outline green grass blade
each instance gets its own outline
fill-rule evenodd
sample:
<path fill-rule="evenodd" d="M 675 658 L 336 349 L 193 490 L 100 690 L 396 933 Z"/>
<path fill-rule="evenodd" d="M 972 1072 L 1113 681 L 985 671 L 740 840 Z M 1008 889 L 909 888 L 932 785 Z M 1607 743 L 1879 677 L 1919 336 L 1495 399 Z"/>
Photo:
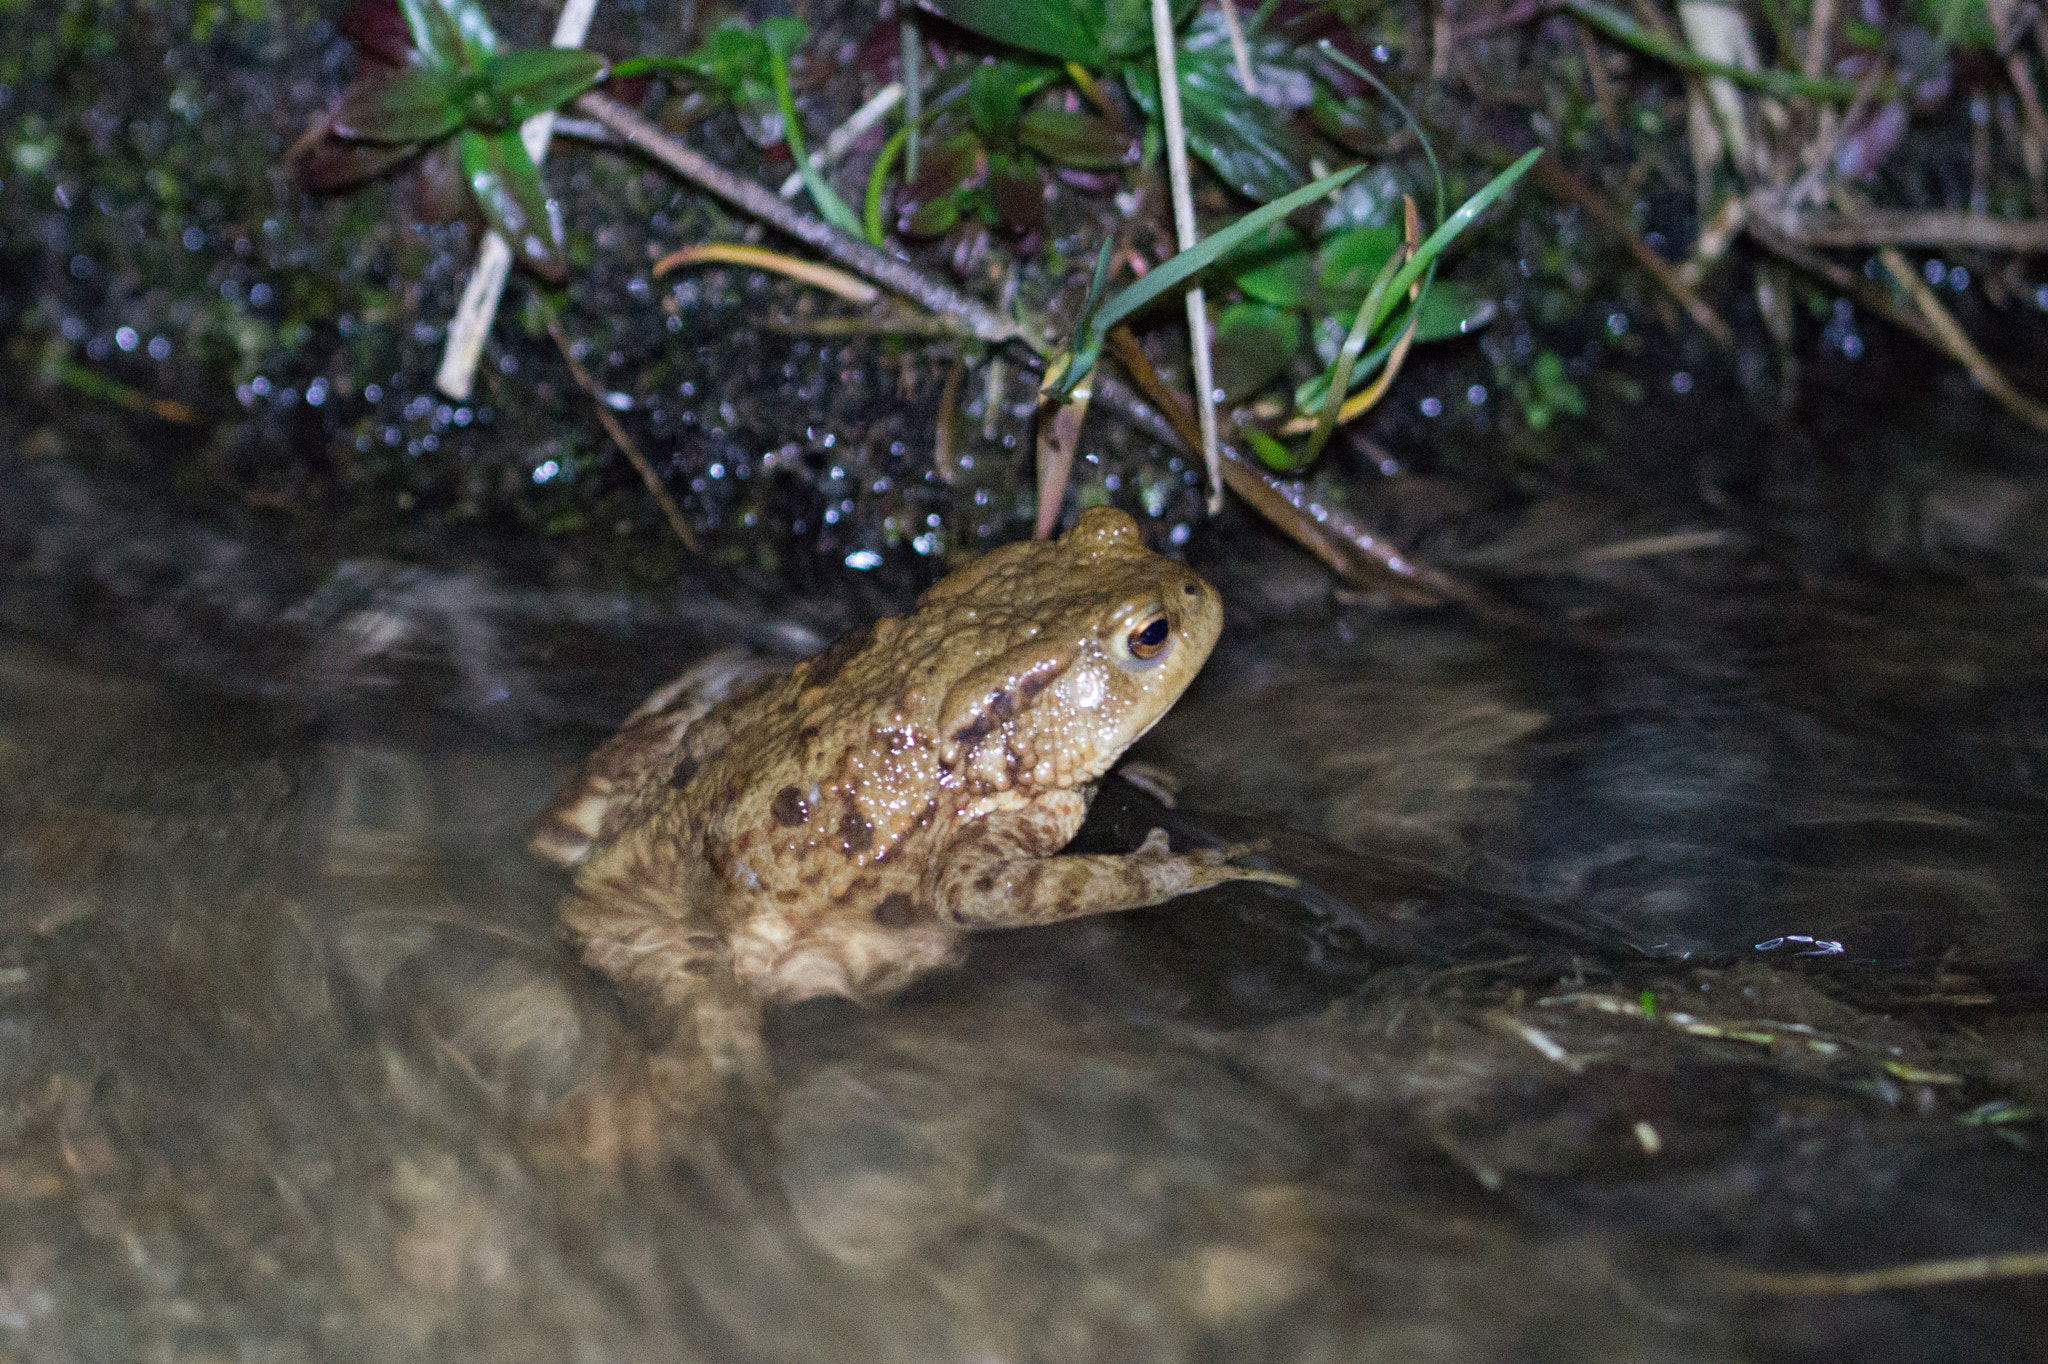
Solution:
<path fill-rule="evenodd" d="M 1088 330 L 1092 349 L 1098 349 L 1109 328 L 1164 295 L 1180 287 L 1205 268 L 1267 226 L 1343 185 L 1365 168 L 1362 164 L 1332 173 L 1256 209 L 1186 251 L 1181 252 L 1108 300 L 1092 320 Z"/>
<path fill-rule="evenodd" d="M 1367 330 L 1371 334 L 1397 302 L 1404 297 L 1408 288 L 1472 222 L 1498 199 L 1534 164 L 1544 149 L 1540 147 L 1532 149 L 1482 187 L 1432 233 L 1395 278 L 1378 305 L 1380 315 L 1374 318 Z"/>
<path fill-rule="evenodd" d="M 1698 74 L 1724 78 L 1743 87 L 1782 97 L 1801 96 L 1822 102 L 1854 100 L 1859 88 L 1856 82 L 1814 78 L 1778 69 L 1753 70 L 1715 61 L 1648 30 L 1618 10 L 1596 0 L 1559 0 L 1560 6 L 1597 30 L 1649 57 Z"/>
<path fill-rule="evenodd" d="M 770 76 L 785 126 L 785 137 L 806 190 L 824 218 L 839 230 L 856 239 L 866 240 L 861 221 L 810 162 L 791 88 L 787 58 L 776 44 L 770 42 Z"/>

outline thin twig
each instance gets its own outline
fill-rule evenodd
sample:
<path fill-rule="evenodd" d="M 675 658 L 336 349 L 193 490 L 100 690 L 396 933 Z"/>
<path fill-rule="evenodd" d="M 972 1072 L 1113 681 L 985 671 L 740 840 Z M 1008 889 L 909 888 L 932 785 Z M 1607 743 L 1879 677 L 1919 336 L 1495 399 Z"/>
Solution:
<path fill-rule="evenodd" d="M 1399 549 L 1367 531 L 1348 511 L 1319 502 L 1303 484 L 1282 480 L 1242 456 L 1229 442 L 1220 445 L 1223 476 L 1231 490 L 1345 581 L 1367 589 L 1382 588 L 1389 577 L 1434 599 L 1461 604 L 1483 618 L 1528 626 L 1529 618 L 1493 602 L 1453 576 L 1407 557 Z M 1107 375 L 1095 375 L 1096 399 L 1157 439 L 1176 439 L 1192 451 L 1201 437 L 1189 400 L 1161 377 L 1128 329 L 1120 324 L 1109 332 L 1108 347 L 1150 402 L 1144 401 Z"/>
<path fill-rule="evenodd" d="M 661 258 L 650 271 L 654 278 L 659 278 L 674 269 L 689 265 L 708 263 L 731 264 L 777 273 L 861 305 L 871 304 L 880 296 L 878 289 L 849 273 L 766 249 L 739 243 L 711 242 L 681 248 Z"/>
<path fill-rule="evenodd" d="M 626 456 L 657 503 L 673 532 L 691 554 L 700 553 L 694 533 L 649 462 L 615 416 L 604 392 L 576 357 L 557 319 L 550 313 L 547 319 L 547 329 L 576 382 L 592 399 L 598 419 L 607 434 Z"/>
<path fill-rule="evenodd" d="M 957 482 L 959 471 L 955 454 L 957 411 L 967 366 L 965 356 L 956 356 L 943 383 L 935 422 L 933 453 L 934 469 L 942 483 L 949 486 Z"/>
<path fill-rule="evenodd" d="M 498 309 L 512 261 L 511 246 L 494 230 L 486 232 L 456 313 L 449 326 L 442 364 L 436 374 L 436 385 L 444 394 L 460 402 L 472 393 L 476 365 Z M 555 48 L 581 48 L 598 0 L 567 0 L 550 43 Z M 545 160 L 557 114 L 550 110 L 530 117 L 521 126 L 521 139 L 536 168 Z"/>
<path fill-rule="evenodd" d="M 1802 63 L 1802 73 L 1808 80 L 1816 80 L 1825 75 L 1831 54 L 1832 36 L 1838 9 L 1838 0 L 1814 0 L 1810 21 L 1808 37 Z"/>
<path fill-rule="evenodd" d="M 1774 1271 L 1715 1266 L 1711 1276 L 1733 1290 L 1767 1296 L 1853 1296 L 1884 1291 L 2048 1276 L 2048 1250 L 1916 1262 L 1863 1271 L 1827 1272 Z"/>
<path fill-rule="evenodd" d="M 923 274 L 911 265 L 842 232 L 780 199 L 773 191 L 729 171 L 672 138 L 636 112 L 602 94 L 589 93 L 576 100 L 576 108 L 605 125 L 632 146 L 690 182 L 815 249 L 838 264 L 938 314 L 956 319 L 975 339 L 990 343 L 1017 339 L 1034 346 L 1040 344 L 1015 323 L 977 301 Z"/>
<path fill-rule="evenodd" d="M 1883 247 L 1878 253 L 1879 262 L 1911 299 L 1944 351 L 1966 368 L 1976 382 L 2016 416 L 2039 431 L 2048 431 L 2048 407 L 2018 390 L 1974 344 L 1921 276 L 1895 247 Z"/>
<path fill-rule="evenodd" d="M 1153 35 L 1178 250 L 1185 253 L 1195 247 L 1200 237 L 1194 211 L 1179 86 L 1170 0 L 1152 0 Z M 1208 511 L 1213 515 L 1221 511 L 1223 492 L 1215 406 L 1213 370 L 1204 293 L 1198 284 L 1185 293 L 1201 437 L 1200 446 L 1208 478 Z"/>
<path fill-rule="evenodd" d="M 1765 216 L 1787 237 L 1816 248 L 1864 248 L 1886 246 L 1935 249 L 2003 251 L 2024 254 L 2048 253 L 2048 219 L 1999 219 L 1973 213 L 1871 209 L 1853 213 L 1789 213 L 1777 211 L 1768 201 L 1753 195 L 1747 207 L 1751 214 Z"/>
<path fill-rule="evenodd" d="M 1745 215 L 1741 225 L 1744 232 L 1761 247 L 1796 267 L 1820 279 L 1867 311 L 1883 318 L 1935 349 L 1941 349 L 1941 343 L 1923 318 L 1913 311 L 1902 307 L 1886 292 L 1866 279 L 1862 274 L 1821 255 L 1778 231 L 1767 219 Z"/>
<path fill-rule="evenodd" d="M 1248 46 L 1234 0 L 1218 0 L 1223 21 L 1231 48 L 1237 77 L 1241 88 L 1248 94 L 1256 94 L 1256 82 Z"/>

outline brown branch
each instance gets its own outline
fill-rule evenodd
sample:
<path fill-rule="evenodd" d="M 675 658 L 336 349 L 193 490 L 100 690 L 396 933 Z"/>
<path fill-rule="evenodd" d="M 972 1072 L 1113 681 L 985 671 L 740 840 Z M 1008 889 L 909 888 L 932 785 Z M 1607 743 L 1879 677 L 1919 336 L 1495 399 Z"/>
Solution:
<path fill-rule="evenodd" d="M 2048 219 L 2003 219 L 1962 212 L 1928 212 L 1873 209 L 1852 214 L 1835 212 L 1797 214 L 1776 212 L 1753 198 L 1748 205 L 1750 214 L 1767 217 L 1779 233 L 1806 246 L 1820 248 L 1863 248 L 1890 246 L 1933 249 L 2004 251 L 2023 254 L 2048 253 Z"/>
<path fill-rule="evenodd" d="M 1532 618 L 1494 602 L 1469 585 L 1432 566 L 1415 561 L 1365 528 L 1349 511 L 1317 502 L 1302 482 L 1280 479 L 1245 457 L 1235 448 L 1233 427 L 1219 431 L 1225 484 L 1260 514 L 1350 584 L 1371 589 L 1384 587 L 1390 577 L 1437 600 L 1461 604 L 1482 618 L 1531 627 Z M 1108 347 L 1150 401 L 1149 405 L 1108 375 L 1095 376 L 1095 399 L 1159 440 L 1174 439 L 1191 451 L 1200 450 L 1200 433 L 1190 401 L 1159 375 L 1128 328 L 1111 328 Z"/>
<path fill-rule="evenodd" d="M 701 552 L 689 525 L 652 466 L 613 413 L 601 388 L 574 355 L 570 344 L 556 319 L 551 314 L 547 320 L 547 329 L 576 382 L 592 399 L 599 421 L 608 435 L 627 457 L 654 498 L 675 535 L 693 556 Z"/>
<path fill-rule="evenodd" d="M 838 264 L 939 314 L 962 321 L 975 339 L 993 343 L 1014 340 L 1033 341 L 1022 328 L 985 305 L 926 276 L 910 264 L 843 233 L 780 199 L 773 191 L 733 173 L 672 138 L 636 112 L 602 94 L 589 93 L 575 101 L 578 109 L 606 126 L 633 147 L 704 190 L 810 246 Z"/>

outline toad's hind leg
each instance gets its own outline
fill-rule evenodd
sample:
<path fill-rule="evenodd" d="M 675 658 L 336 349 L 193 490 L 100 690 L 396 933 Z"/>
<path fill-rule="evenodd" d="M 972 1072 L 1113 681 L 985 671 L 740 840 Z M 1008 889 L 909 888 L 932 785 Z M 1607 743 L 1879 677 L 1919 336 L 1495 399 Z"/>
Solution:
<path fill-rule="evenodd" d="M 607 1164 L 658 1154 L 682 1154 L 722 1134 L 742 1152 L 753 1146 L 773 1114 L 773 1078 L 761 1032 L 761 1003 L 756 994 L 733 974 L 723 937 L 659 912 L 622 912 L 620 905 L 577 894 L 563 902 L 561 917 L 586 962 L 620 986 L 637 1031 L 648 1045 L 616 1063 L 573 1123 L 583 1132 L 578 1142 L 591 1158 Z"/>

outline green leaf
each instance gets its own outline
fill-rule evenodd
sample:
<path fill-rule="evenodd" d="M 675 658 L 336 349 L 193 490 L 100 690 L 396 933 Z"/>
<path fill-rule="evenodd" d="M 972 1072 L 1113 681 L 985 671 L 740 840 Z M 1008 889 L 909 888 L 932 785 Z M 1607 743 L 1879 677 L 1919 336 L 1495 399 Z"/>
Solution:
<path fill-rule="evenodd" d="M 1998 44 L 1996 29 L 1991 23 L 1984 0 L 1915 0 L 1911 7 L 1922 26 L 1942 39 L 1960 46 L 1995 49 Z"/>
<path fill-rule="evenodd" d="M 515 126 L 491 135 L 465 129 L 458 139 L 464 174 L 487 221 L 512 246 L 521 263 L 550 281 L 560 282 L 568 276 L 562 260 L 563 232 L 558 209 L 549 199 Z"/>
<path fill-rule="evenodd" d="M 415 46 L 429 64 L 463 68 L 474 67 L 498 48 L 498 40 L 482 7 L 473 0 L 399 0 Z"/>
<path fill-rule="evenodd" d="M 1216 267 L 1251 299 L 1281 307 L 1302 308 L 1308 305 L 1315 279 L 1315 268 L 1309 251 L 1298 232 L 1285 222 L 1271 225 L 1265 232 L 1223 258 Z"/>
<path fill-rule="evenodd" d="M 1110 170 L 1137 163 L 1140 149 L 1139 139 L 1128 130 L 1097 115 L 1040 107 L 1026 111 L 1017 122 L 1016 137 L 1023 145 L 1057 164 L 1084 169 Z"/>
<path fill-rule="evenodd" d="M 920 7 L 971 31 L 1007 45 L 1090 66 L 1099 65 L 1103 54 L 1099 44 L 1101 1 L 1077 0 L 919 0 Z"/>
<path fill-rule="evenodd" d="M 1724 78 L 1744 88 L 1784 97 L 1797 95 L 1816 100 L 1846 102 L 1857 97 L 1859 86 L 1855 81 L 1807 78 L 1796 72 L 1773 68 L 1755 70 L 1711 60 L 1636 23 L 1630 16 L 1600 0 L 1558 0 L 1562 7 L 1590 26 L 1652 58 L 1687 71 Z"/>
<path fill-rule="evenodd" d="M 1112 325 L 1186 283 L 1190 278 L 1274 222 L 1339 188 L 1362 170 L 1364 166 L 1352 166 L 1323 177 L 1240 217 L 1235 222 L 1157 267 L 1108 301 L 1094 319 L 1090 327 L 1098 343 Z"/>
<path fill-rule="evenodd" d="M 709 83 L 730 93 L 738 90 L 746 81 L 753 80 L 766 85 L 770 79 L 770 52 L 767 44 L 759 34 L 737 19 L 727 19 L 695 50 L 683 57 L 683 62 Z"/>
<path fill-rule="evenodd" d="M 1279 474 L 1297 473 L 1304 463 L 1281 442 L 1264 432 L 1252 427 L 1245 427 L 1242 433 L 1247 439 L 1262 462 Z"/>
<path fill-rule="evenodd" d="M 1414 337 L 1415 343 L 1425 343 L 1469 334 L 1490 323 L 1495 311 L 1494 302 L 1479 297 L 1467 287 L 1458 283 L 1438 280 L 1424 295 L 1417 307 L 1420 314 Z"/>
<path fill-rule="evenodd" d="M 358 141 L 381 143 L 405 143 L 431 141 L 446 136 L 462 124 L 461 81 L 450 67 L 413 66 L 386 77 L 362 76 L 348 88 L 331 124 L 335 135 Z"/>
<path fill-rule="evenodd" d="M 1022 78 L 1028 73 L 1015 62 L 1001 61 L 992 64 L 975 66 L 970 78 L 968 100 L 969 118 L 975 128 L 991 141 L 1009 142 L 1015 134 L 1024 96 Z"/>
<path fill-rule="evenodd" d="M 763 26 L 763 40 L 769 52 L 769 73 L 784 124 L 784 132 L 803 184 L 822 216 L 834 227 L 856 239 L 864 238 L 860 220 L 809 160 L 801 122 L 795 107 L 789 76 L 788 56 L 807 34 L 807 28 L 798 20 L 784 18 L 770 21 Z"/>
<path fill-rule="evenodd" d="M 1182 51 L 1177 58 L 1188 147 L 1234 189 L 1257 202 L 1272 200 L 1307 178 L 1308 153 L 1287 112 L 1273 108 L 1238 84 L 1229 51 L 1221 46 Z M 1134 63 L 1125 73 L 1125 85 L 1148 118 L 1159 117 L 1157 74 L 1153 67 Z"/>
<path fill-rule="evenodd" d="M 1323 307 L 1348 312 L 1356 310 L 1387 260 L 1393 256 L 1401 241 L 1401 229 L 1390 225 L 1353 228 L 1336 234 L 1325 240 L 1320 251 L 1319 288 Z"/>
<path fill-rule="evenodd" d="M 761 38 L 772 55 L 786 61 L 790 60 L 809 38 L 808 26 L 800 19 L 788 16 L 776 16 L 764 21 L 760 29 Z"/>
<path fill-rule="evenodd" d="M 1545 149 L 1538 147 L 1527 152 L 1475 193 L 1432 233 L 1394 279 L 1381 303 L 1382 312 L 1389 310 L 1391 303 L 1402 298 L 1409 287 L 1463 231 L 1527 172 Z M 1369 329 L 1376 331 L 1381 318 Z"/>
<path fill-rule="evenodd" d="M 499 54 L 486 60 L 483 69 L 487 79 L 508 109 L 510 121 L 519 122 L 544 111 L 554 109 L 595 86 L 604 75 L 609 64 L 602 55 L 582 49 L 525 48 Z"/>
<path fill-rule="evenodd" d="M 1231 402 L 1260 390 L 1278 376 L 1302 346 L 1302 319 L 1296 311 L 1257 302 L 1241 302 L 1224 308 L 1218 318 L 1212 350 L 1216 384 Z"/>
<path fill-rule="evenodd" d="M 1097 69 L 1150 50 L 1152 42 L 1150 0 L 917 0 L 921 8 L 997 42 Z M 1176 28 L 1193 7 L 1196 0 L 1172 0 Z"/>

